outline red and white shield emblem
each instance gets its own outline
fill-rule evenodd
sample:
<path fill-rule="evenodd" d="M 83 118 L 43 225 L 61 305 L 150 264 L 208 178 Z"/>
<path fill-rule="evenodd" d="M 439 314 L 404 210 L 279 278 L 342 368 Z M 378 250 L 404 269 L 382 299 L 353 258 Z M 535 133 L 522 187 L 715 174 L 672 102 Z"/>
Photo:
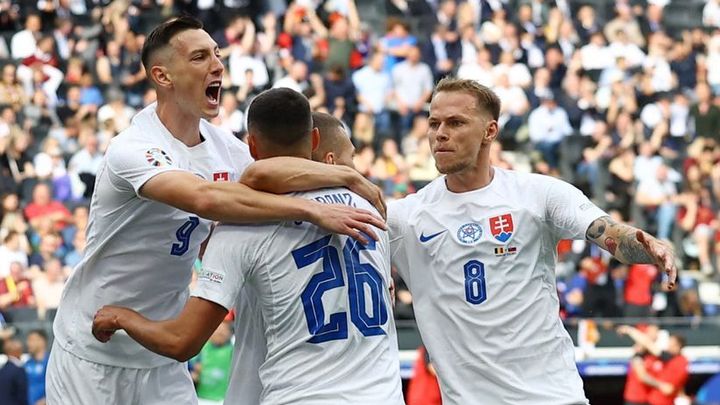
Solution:
<path fill-rule="evenodd" d="M 490 230 L 493 237 L 497 240 L 501 242 L 507 242 L 511 238 L 514 231 L 514 227 L 512 215 L 510 213 L 489 218 L 489 222 Z"/>
<path fill-rule="evenodd" d="M 217 172 L 213 173 L 213 181 L 216 182 L 220 182 L 225 181 L 225 182 L 229 181 L 229 173 L 227 172 Z"/>

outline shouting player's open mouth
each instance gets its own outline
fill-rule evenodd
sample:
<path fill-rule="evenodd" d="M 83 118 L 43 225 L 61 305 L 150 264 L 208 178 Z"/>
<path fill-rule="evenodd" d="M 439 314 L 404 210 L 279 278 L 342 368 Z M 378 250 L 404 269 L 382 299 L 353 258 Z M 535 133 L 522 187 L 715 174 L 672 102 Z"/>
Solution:
<path fill-rule="evenodd" d="M 221 81 L 217 80 L 219 81 L 214 81 L 209 84 L 206 88 L 205 92 L 208 103 L 214 107 L 217 107 L 219 104 L 219 100 L 221 88 Z"/>

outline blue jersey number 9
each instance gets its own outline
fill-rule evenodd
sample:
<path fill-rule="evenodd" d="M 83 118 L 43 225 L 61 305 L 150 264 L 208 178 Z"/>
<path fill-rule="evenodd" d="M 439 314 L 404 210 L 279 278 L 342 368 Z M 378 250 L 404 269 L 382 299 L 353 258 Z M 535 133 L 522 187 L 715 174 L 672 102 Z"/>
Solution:
<path fill-rule="evenodd" d="M 465 287 L 465 292 L 466 300 L 470 303 L 476 305 L 483 303 L 487 298 L 484 265 L 482 262 L 475 260 L 471 260 L 464 265 Z"/>
<path fill-rule="evenodd" d="M 301 294 L 308 330 L 312 336 L 307 342 L 317 343 L 348 338 L 347 312 L 337 312 L 330 314 L 328 322 L 324 324 L 325 312 L 322 301 L 323 294 L 327 291 L 345 286 L 338 249 L 330 244 L 332 234 L 293 251 L 292 255 L 299 270 L 322 259 L 323 271 L 312 276 L 308 284 Z M 352 322 L 364 336 L 385 335 L 384 330 L 380 327 L 388 321 L 388 313 L 383 294 L 383 279 L 379 272 L 370 264 L 360 262 L 359 250 L 375 250 L 376 246 L 374 241 L 367 245 L 362 245 L 349 238 L 343 249 L 344 265 L 348 280 L 348 290 L 350 317 Z M 366 285 L 370 292 L 372 314 L 366 313 Z"/>
<path fill-rule="evenodd" d="M 192 216 L 176 231 L 176 237 L 179 243 L 173 243 L 171 249 L 171 255 L 177 256 L 181 256 L 186 253 L 189 249 L 190 245 L 190 238 L 192 233 L 199 224 L 199 218 Z"/>

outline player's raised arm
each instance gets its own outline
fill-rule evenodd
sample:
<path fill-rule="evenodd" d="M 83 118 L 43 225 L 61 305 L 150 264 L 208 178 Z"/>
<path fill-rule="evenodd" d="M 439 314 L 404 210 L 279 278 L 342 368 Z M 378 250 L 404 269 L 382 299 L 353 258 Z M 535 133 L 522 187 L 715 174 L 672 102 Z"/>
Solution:
<path fill-rule="evenodd" d="M 146 348 L 154 352 L 181 362 L 187 361 L 198 353 L 227 314 L 227 310 L 218 304 L 196 297 L 192 297 L 177 318 L 163 321 L 151 321 L 132 309 L 116 306 L 105 306 L 96 313 L 93 322 L 92 332 L 96 339 L 104 343 L 110 340 L 113 334 L 118 330 L 125 330 L 129 336 Z"/>
<path fill-rule="evenodd" d="M 194 213 L 204 218 L 231 223 L 250 223 L 285 220 L 309 221 L 331 232 L 350 236 L 365 243 L 364 233 L 377 240 L 377 236 L 370 225 L 385 229 L 384 221 L 368 211 L 337 204 L 324 204 L 302 199 L 275 195 L 254 190 L 244 184 L 224 182 L 209 182 L 187 172 L 177 171 L 167 171 L 154 176 L 141 187 L 140 194 L 144 197 L 170 205 L 185 211 Z"/>
<path fill-rule="evenodd" d="M 673 251 L 670 246 L 641 230 L 628 225 L 616 222 L 610 216 L 603 216 L 592 222 L 588 228 L 586 235 L 587 239 L 609 252 L 622 263 L 629 264 L 637 263 L 654 264 L 662 271 L 667 274 L 667 285 L 668 289 L 674 289 L 676 285 L 677 270 Z"/>
<path fill-rule="evenodd" d="M 275 157 L 256 161 L 247 167 L 241 178 L 242 183 L 256 190 L 279 194 L 333 187 L 346 187 L 368 200 L 376 207 L 383 217 L 386 217 L 386 209 L 381 190 L 358 172 L 352 168 L 340 165 L 331 165 L 293 157 Z"/>

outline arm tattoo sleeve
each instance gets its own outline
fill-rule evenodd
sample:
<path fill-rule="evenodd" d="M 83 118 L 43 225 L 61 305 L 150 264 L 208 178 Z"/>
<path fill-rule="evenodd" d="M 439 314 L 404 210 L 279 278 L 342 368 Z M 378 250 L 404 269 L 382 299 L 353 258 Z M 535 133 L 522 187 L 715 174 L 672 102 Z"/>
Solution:
<path fill-rule="evenodd" d="M 603 216 L 592 222 L 586 233 L 587 239 L 610 252 L 620 261 L 627 264 L 638 263 L 654 263 L 653 257 L 648 253 L 643 245 L 637 240 L 636 235 L 637 229 L 628 225 L 617 223 L 608 216 Z"/>

